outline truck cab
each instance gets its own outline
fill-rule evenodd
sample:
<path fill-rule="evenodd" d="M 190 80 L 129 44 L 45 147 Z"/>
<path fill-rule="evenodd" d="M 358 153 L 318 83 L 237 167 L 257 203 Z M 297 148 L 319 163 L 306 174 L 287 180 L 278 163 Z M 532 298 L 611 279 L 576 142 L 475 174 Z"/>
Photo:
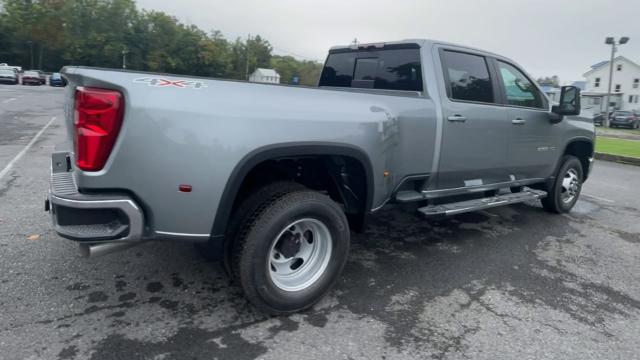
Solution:
<path fill-rule="evenodd" d="M 586 118 L 562 118 L 555 110 L 540 87 L 515 61 L 499 55 L 473 48 L 442 42 L 423 40 L 408 40 L 391 43 L 365 44 L 331 48 L 318 86 L 365 91 L 393 92 L 397 96 L 418 97 L 427 105 L 421 110 L 426 113 L 417 125 L 401 135 L 419 154 L 405 151 L 395 165 L 401 167 L 408 163 L 421 165 L 410 169 L 398 169 L 400 173 L 412 173 L 411 180 L 415 182 L 416 173 L 423 174 L 425 180 L 420 187 L 426 198 L 430 198 L 511 187 L 517 188 L 541 182 L 553 173 L 567 146 L 592 147 L 594 128 Z M 592 159 L 592 150 L 580 156 L 587 177 Z M 404 124 L 409 124 L 416 113 L 407 113 Z M 423 138 L 424 146 L 418 145 Z M 405 117 L 401 112 L 397 117 Z"/>

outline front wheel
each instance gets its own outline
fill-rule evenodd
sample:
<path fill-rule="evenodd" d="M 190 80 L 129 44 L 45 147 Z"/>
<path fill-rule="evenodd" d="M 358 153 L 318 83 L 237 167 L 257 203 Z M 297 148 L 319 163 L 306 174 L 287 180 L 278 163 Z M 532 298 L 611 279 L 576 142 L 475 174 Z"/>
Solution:
<path fill-rule="evenodd" d="M 278 315 L 288 314 L 308 308 L 321 299 L 335 283 L 347 260 L 350 238 L 348 222 L 341 208 L 327 196 L 308 190 L 298 190 L 283 195 L 264 204 L 246 219 L 240 229 L 231 253 L 231 266 L 235 277 L 247 298 L 259 309 L 269 314 Z"/>
<path fill-rule="evenodd" d="M 575 156 L 567 155 L 562 158 L 562 163 L 559 169 L 553 184 L 548 191 L 548 196 L 540 200 L 545 210 L 555 213 L 566 213 L 570 211 L 577 201 L 581 191 L 583 176 L 583 171 L 581 162 Z"/>

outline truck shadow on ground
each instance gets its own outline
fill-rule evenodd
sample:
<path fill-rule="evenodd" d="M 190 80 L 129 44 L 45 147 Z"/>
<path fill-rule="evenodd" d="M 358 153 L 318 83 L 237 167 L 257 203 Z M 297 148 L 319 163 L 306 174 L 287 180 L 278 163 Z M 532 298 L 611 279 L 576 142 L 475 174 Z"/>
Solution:
<path fill-rule="evenodd" d="M 638 301 L 609 287 L 587 281 L 558 264 L 540 259 L 536 252 L 545 247 L 545 241 L 572 243 L 583 236 L 570 223 L 589 221 L 588 215 L 577 218 L 549 215 L 536 206 L 517 205 L 490 211 L 465 214 L 439 221 L 427 221 L 397 210 L 387 210 L 373 216 L 365 234 L 353 234 L 350 259 L 336 287 L 325 301 L 300 316 L 282 319 L 274 326 L 271 319 L 255 311 L 224 273 L 220 264 L 204 261 L 192 247 L 175 244 L 149 244 L 132 251 L 135 255 L 116 260 L 122 272 L 95 276 L 101 267 L 114 259 L 89 260 L 84 266 L 92 268 L 91 276 L 68 285 L 69 298 L 84 310 L 41 322 L 62 331 L 74 328 L 76 322 L 101 321 L 90 347 L 94 358 L 117 358 L 131 353 L 146 357 L 165 354 L 182 358 L 205 356 L 214 352 L 221 358 L 253 358 L 267 351 L 264 341 L 282 332 L 296 332 L 302 324 L 322 328 L 336 319 L 330 315 L 337 311 L 347 311 L 358 316 L 371 318 L 386 325 L 384 339 L 391 346 L 404 349 L 415 343 L 429 343 L 432 349 L 442 354 L 459 348 L 462 339 L 478 329 L 472 325 L 455 334 L 436 333 L 427 323 L 429 319 L 427 304 L 458 291 L 465 294 L 457 305 L 461 310 L 475 303 L 504 321 L 518 314 L 501 313 L 483 300 L 487 291 L 500 290 L 521 303 L 553 309 L 568 315 L 571 319 L 606 333 L 602 316 L 626 314 L 627 310 L 640 308 Z M 241 330 L 269 322 L 263 341 L 249 342 L 240 335 Z M 59 358 L 74 358 L 81 350 L 71 335 Z"/>

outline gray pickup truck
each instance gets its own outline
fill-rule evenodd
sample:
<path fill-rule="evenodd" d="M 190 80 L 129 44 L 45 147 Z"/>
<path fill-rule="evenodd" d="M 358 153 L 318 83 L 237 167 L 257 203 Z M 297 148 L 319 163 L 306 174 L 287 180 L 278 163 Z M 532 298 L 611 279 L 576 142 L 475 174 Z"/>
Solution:
<path fill-rule="evenodd" d="M 513 60 L 482 50 L 431 40 L 409 40 L 394 42 L 335 47 L 330 50 L 317 89 L 84 67 L 65 67 L 62 74 L 68 81 L 65 110 L 69 149 L 52 154 L 51 188 L 46 203 L 58 234 L 79 243 L 82 253 L 92 257 L 152 240 L 195 241 L 208 254 L 222 260 L 249 300 L 265 313 L 284 314 L 305 309 L 321 299 L 334 284 L 347 260 L 351 231 L 363 231 L 367 217 L 387 204 L 402 203 L 427 217 L 440 217 L 538 199 L 548 212 L 567 213 L 574 205 L 591 169 L 594 149 L 594 126 L 591 120 L 579 118 L 580 91 L 573 87 L 564 87 L 559 105 L 552 106 L 537 84 Z"/>

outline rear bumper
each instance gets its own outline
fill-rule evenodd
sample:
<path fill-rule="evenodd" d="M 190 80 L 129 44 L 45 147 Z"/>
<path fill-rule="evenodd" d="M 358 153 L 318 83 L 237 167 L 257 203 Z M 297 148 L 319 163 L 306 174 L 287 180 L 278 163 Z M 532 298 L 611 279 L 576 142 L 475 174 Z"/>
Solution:
<path fill-rule="evenodd" d="M 144 215 L 140 206 L 129 196 L 120 194 L 106 195 L 83 194 L 78 191 L 74 175 L 71 166 L 71 155 L 63 151 L 52 154 L 51 185 L 45 207 L 51 213 L 55 230 L 62 237 L 79 242 L 91 244 L 113 242 L 132 242 L 136 243 L 142 240 L 144 228 Z"/>

